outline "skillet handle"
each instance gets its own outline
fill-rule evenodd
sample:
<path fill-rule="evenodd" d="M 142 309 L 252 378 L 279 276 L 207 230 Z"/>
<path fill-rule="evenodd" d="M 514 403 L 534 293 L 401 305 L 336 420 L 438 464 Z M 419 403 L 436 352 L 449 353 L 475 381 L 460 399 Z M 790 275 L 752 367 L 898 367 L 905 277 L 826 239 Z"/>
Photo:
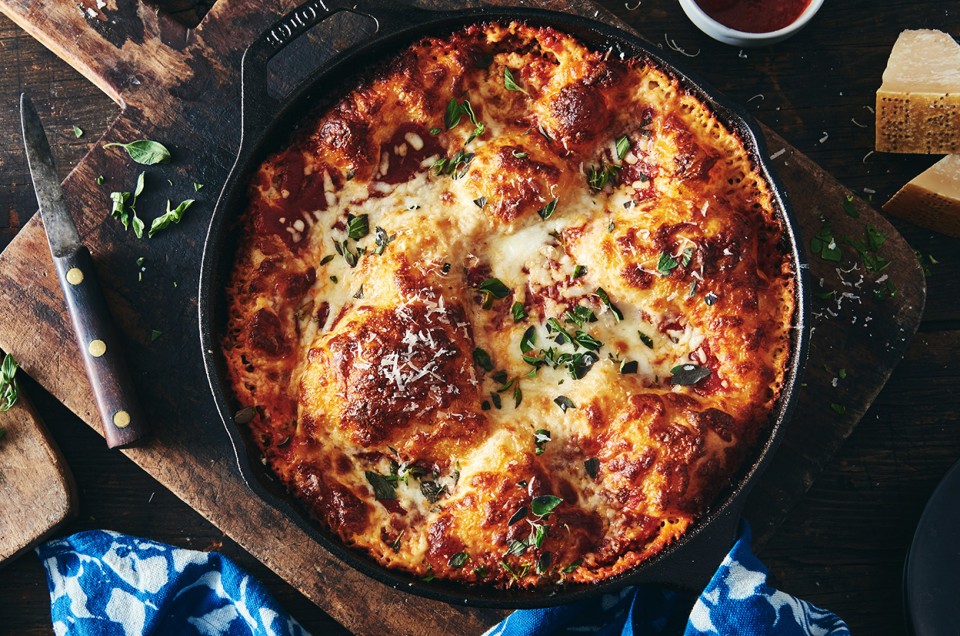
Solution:
<path fill-rule="evenodd" d="M 335 14 L 346 11 L 369 17 L 375 22 L 375 35 L 380 36 L 414 27 L 425 21 L 426 16 L 436 16 L 435 12 L 408 6 L 395 0 L 308 0 L 281 18 L 255 40 L 244 53 L 241 66 L 242 96 L 242 130 L 244 137 L 260 130 L 275 117 L 282 107 L 282 102 L 269 96 L 267 82 L 267 64 L 272 57 L 312 28 Z M 309 79 L 302 82 L 292 93 L 298 92 Z"/>

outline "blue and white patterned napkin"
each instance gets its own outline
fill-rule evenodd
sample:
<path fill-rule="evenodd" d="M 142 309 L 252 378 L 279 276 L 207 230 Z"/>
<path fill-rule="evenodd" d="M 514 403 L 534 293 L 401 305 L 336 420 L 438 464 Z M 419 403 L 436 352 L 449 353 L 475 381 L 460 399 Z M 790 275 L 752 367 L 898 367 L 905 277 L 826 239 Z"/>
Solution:
<path fill-rule="evenodd" d="M 54 632 L 59 636 L 69 633 L 82 636 L 211 635 L 301 636 L 307 632 L 281 609 L 264 587 L 221 554 L 193 551 L 106 531 L 87 531 L 49 542 L 36 549 L 47 572 Z M 487 633 L 492 636 L 545 636 L 549 634 L 650 635 L 678 632 L 686 622 L 685 635 L 720 635 L 849 636 L 849 632 L 841 618 L 770 587 L 766 569 L 749 550 L 750 532 L 744 525 L 740 537 L 687 617 L 677 614 L 684 611 L 684 602 L 677 594 L 660 588 L 627 588 L 618 594 L 553 608 L 517 611 Z"/>
<path fill-rule="evenodd" d="M 96 530 L 83 532 L 41 545 L 36 551 L 46 570 L 51 598 L 51 612 L 55 635 L 106 636 L 172 636 L 213 635 L 299 636 L 308 634 L 295 620 L 288 616 L 260 583 L 221 554 L 181 549 L 169 545 L 107 531 Z"/>

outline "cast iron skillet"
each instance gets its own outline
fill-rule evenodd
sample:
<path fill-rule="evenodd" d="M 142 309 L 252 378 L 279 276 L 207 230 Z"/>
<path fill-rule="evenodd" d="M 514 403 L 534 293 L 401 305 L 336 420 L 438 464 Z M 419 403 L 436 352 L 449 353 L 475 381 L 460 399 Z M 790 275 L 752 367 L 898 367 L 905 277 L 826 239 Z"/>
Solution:
<path fill-rule="evenodd" d="M 221 193 L 212 218 L 204 248 L 199 293 L 200 334 L 206 372 L 217 407 L 234 446 L 241 473 L 252 490 L 291 519 L 320 544 L 350 566 L 390 586 L 440 601 L 484 607 L 509 608 L 539 607 L 575 601 L 634 584 L 664 584 L 698 593 L 705 585 L 732 543 L 748 491 L 772 457 L 793 406 L 806 356 L 808 336 L 808 302 L 802 252 L 786 197 L 767 165 L 767 153 L 761 134 L 751 117 L 691 75 L 679 69 L 641 39 L 603 23 L 563 13 L 523 8 L 483 8 L 444 12 L 427 11 L 386 0 L 311 0 L 285 16 L 257 39 L 246 51 L 242 65 L 242 137 L 238 156 Z M 726 125 L 738 133 L 770 184 L 793 265 L 797 307 L 793 320 L 790 360 L 782 392 L 771 416 L 771 431 L 752 462 L 712 508 L 688 533 L 650 560 L 621 575 L 595 584 L 570 586 L 557 590 L 501 590 L 471 587 L 444 581 L 425 582 L 409 574 L 384 568 L 366 555 L 349 550 L 333 535 L 311 520 L 261 463 L 259 451 L 246 426 L 233 422 L 237 406 L 228 382 L 220 347 L 226 321 L 224 293 L 235 253 L 238 215 L 245 208 L 247 180 L 266 155 L 288 139 L 290 130 L 309 113 L 335 96 L 330 93 L 362 68 L 367 68 L 424 36 L 446 34 L 468 24 L 491 20 L 523 20 L 532 24 L 550 26 L 573 35 L 595 49 L 649 58 L 675 74 L 686 88 L 706 102 Z M 340 53 L 298 85 L 288 97 L 279 102 L 268 94 L 266 65 L 275 54 L 319 22 L 343 10 L 374 18 L 378 33 Z"/>

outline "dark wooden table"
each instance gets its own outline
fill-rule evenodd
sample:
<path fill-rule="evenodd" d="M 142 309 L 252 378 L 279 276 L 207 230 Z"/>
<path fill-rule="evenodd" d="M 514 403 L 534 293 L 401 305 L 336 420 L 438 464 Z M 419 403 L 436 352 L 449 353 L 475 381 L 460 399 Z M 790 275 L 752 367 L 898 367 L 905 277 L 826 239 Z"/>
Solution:
<path fill-rule="evenodd" d="M 896 634 L 904 632 L 901 581 L 904 558 L 923 505 L 942 475 L 960 456 L 960 275 L 960 242 L 895 220 L 895 224 L 929 267 L 925 318 L 907 356 L 862 422 L 761 554 L 782 589 L 839 613 L 857 634 Z M 956 36 L 960 31 L 960 14 L 955 1 L 847 0 L 827 3 L 809 27 L 793 39 L 771 48 L 742 51 L 710 40 L 687 21 L 677 3 L 670 0 L 601 1 L 655 43 L 684 50 L 690 66 L 737 101 L 856 192 L 881 205 L 905 182 L 935 161 L 937 157 L 872 154 L 874 97 L 891 45 L 903 28 L 939 28 Z M 317 634 L 337 633 L 343 629 L 122 455 L 108 451 L 101 438 L 30 381 L 24 382 L 76 474 L 81 500 L 80 516 L 63 533 L 92 528 L 109 528 L 197 549 L 219 549 L 255 574 L 303 624 Z M 117 114 L 117 106 L 73 70 L 5 19 L 0 17 L 0 243 L 4 246 L 36 209 L 20 138 L 17 100 L 21 90 L 30 93 L 45 120 L 62 176 L 83 156 Z M 0 633 L 50 633 L 49 602 L 43 571 L 30 554 L 0 570 Z M 85 132 L 79 139 L 72 130 L 75 124 Z"/>

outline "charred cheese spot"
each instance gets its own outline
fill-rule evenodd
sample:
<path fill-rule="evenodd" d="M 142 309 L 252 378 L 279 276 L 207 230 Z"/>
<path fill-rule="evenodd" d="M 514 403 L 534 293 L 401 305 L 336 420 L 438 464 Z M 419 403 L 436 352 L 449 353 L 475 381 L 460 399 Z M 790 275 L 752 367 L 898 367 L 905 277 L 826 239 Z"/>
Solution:
<path fill-rule="evenodd" d="M 249 203 L 239 225 L 239 245 L 226 295 L 228 319 L 222 347 L 230 382 L 266 463 L 318 523 L 386 567 L 477 585 L 530 588 L 597 581 L 625 573 L 683 536 L 736 477 L 764 435 L 784 379 L 794 305 L 793 274 L 774 200 L 742 141 L 672 74 L 644 59 L 618 59 L 551 28 L 494 23 L 473 25 L 444 37 L 425 38 L 374 69 L 296 129 L 284 147 L 266 157 L 249 182 Z M 676 379 L 673 369 L 689 363 L 710 371 L 693 385 Z M 607 170 L 606 183 L 587 183 L 591 170 Z M 506 90 L 503 69 L 509 69 L 520 90 Z"/>

